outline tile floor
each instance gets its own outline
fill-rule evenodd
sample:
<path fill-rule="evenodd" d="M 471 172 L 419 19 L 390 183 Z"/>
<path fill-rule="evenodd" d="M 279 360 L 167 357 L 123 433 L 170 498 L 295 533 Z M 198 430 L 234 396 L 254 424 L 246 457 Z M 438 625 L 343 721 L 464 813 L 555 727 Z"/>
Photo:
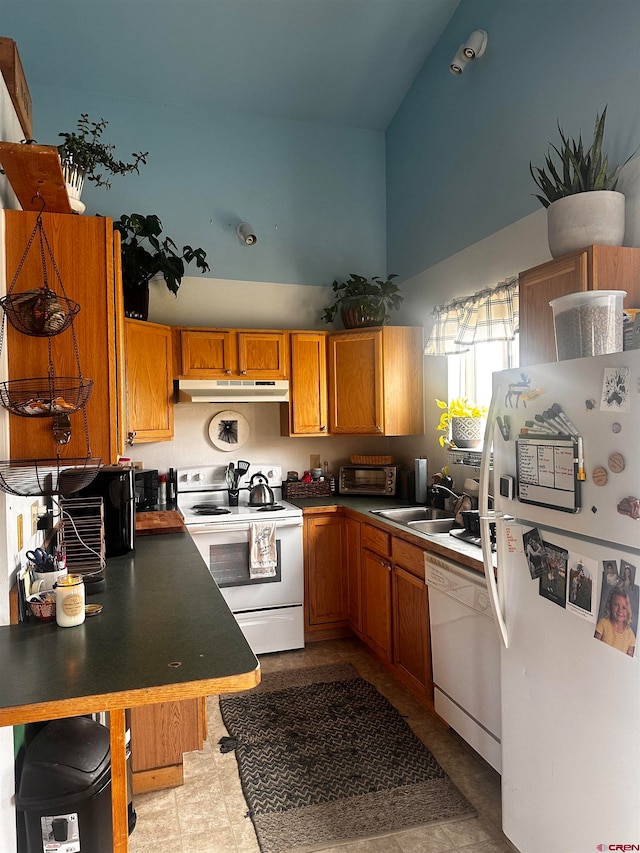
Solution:
<path fill-rule="evenodd" d="M 413 730 L 429 748 L 445 771 L 477 810 L 477 817 L 424 828 L 404 831 L 386 837 L 324 848 L 325 853 L 510 853 L 514 850 L 500 830 L 500 776 L 458 737 L 418 704 L 356 639 L 311 643 L 304 650 L 261 656 L 262 674 L 282 669 L 306 667 L 345 661 L 351 662 L 363 677 L 375 685 L 407 719 Z M 130 853 L 259 853 L 252 822 L 246 815 L 247 808 L 241 791 L 234 753 L 220 754 L 218 740 L 226 731 L 221 720 L 217 696 L 208 697 L 208 739 L 202 751 L 186 754 L 184 758 L 185 784 L 179 788 L 136 796 L 134 803 L 139 819 L 130 840 Z"/>

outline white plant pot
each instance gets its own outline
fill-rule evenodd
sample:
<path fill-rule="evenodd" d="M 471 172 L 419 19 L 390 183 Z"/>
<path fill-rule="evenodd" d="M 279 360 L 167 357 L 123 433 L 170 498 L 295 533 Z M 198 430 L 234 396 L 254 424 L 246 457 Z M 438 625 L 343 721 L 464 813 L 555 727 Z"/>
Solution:
<path fill-rule="evenodd" d="M 623 244 L 625 229 L 625 197 L 622 193 L 605 190 L 579 193 L 562 198 L 552 203 L 547 209 L 549 250 L 554 258 L 586 247 L 592 244 L 618 246 Z"/>
<path fill-rule="evenodd" d="M 79 169 L 74 165 L 62 162 L 62 169 L 70 205 L 73 211 L 78 214 L 84 213 L 86 206 L 80 199 L 84 184 L 85 178 L 85 172 Z"/>

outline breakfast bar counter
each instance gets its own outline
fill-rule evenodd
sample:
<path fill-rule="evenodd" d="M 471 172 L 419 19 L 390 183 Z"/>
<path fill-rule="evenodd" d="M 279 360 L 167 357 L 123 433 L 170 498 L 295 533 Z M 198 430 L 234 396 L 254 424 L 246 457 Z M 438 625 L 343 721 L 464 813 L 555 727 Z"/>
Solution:
<path fill-rule="evenodd" d="M 113 844 L 114 853 L 126 853 L 128 845 L 125 737 L 125 710 L 131 707 L 249 689 L 260 682 L 260 666 L 187 532 L 138 538 L 133 553 L 107 560 L 106 590 L 89 598 L 88 603 L 104 605 L 101 614 L 87 618 L 82 625 L 70 628 L 35 621 L 0 627 L 0 659 L 4 662 L 0 683 L 0 726 L 12 725 L 105 711 L 110 712 Z"/>

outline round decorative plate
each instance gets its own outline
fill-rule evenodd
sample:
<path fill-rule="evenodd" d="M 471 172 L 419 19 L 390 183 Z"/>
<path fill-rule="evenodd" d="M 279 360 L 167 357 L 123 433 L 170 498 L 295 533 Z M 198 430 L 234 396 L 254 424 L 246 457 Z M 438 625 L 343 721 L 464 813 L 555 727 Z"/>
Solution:
<path fill-rule="evenodd" d="M 248 441 L 250 433 L 248 422 L 242 414 L 231 410 L 225 410 L 217 414 L 211 419 L 208 429 L 209 437 L 213 445 L 221 451 L 230 452 L 238 450 Z"/>

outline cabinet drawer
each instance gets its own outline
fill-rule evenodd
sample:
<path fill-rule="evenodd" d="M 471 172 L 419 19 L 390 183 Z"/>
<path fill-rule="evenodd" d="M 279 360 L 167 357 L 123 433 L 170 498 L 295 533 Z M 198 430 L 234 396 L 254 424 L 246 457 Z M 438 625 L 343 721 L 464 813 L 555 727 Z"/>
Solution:
<path fill-rule="evenodd" d="M 362 525 L 361 536 L 362 548 L 368 548 L 378 554 L 389 557 L 390 553 L 390 545 L 391 535 L 377 528 L 365 523 Z"/>
<path fill-rule="evenodd" d="M 392 562 L 404 568 L 423 581 L 425 577 L 424 562 L 424 551 L 420 548 L 394 536 L 392 542 Z"/>

